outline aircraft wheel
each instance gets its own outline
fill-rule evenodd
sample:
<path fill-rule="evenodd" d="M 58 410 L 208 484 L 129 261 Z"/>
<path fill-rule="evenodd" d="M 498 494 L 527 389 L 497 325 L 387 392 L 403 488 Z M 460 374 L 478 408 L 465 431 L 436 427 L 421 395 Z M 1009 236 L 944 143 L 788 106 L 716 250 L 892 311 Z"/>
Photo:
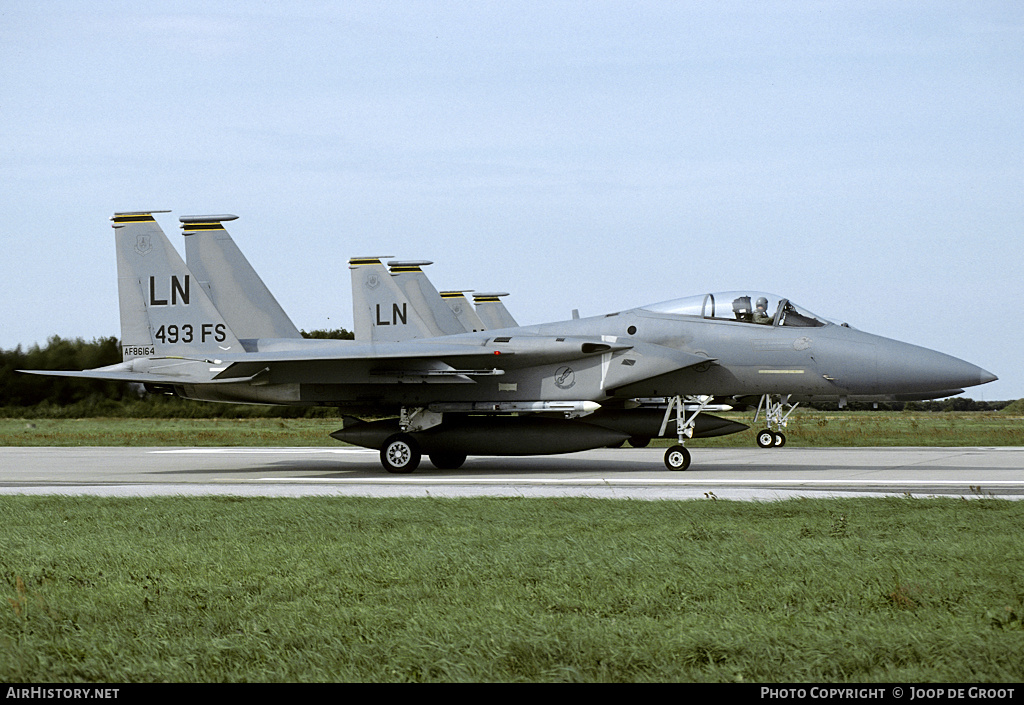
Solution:
<path fill-rule="evenodd" d="M 402 474 L 413 472 L 417 467 L 421 458 L 421 454 L 418 443 L 410 436 L 406 434 L 395 434 L 387 439 L 381 449 L 380 453 L 381 463 L 388 472 Z"/>
<path fill-rule="evenodd" d="M 777 432 L 773 435 L 775 435 L 774 444 L 775 447 L 783 447 L 786 443 L 786 436 L 781 432 Z"/>
<path fill-rule="evenodd" d="M 691 459 L 689 451 L 684 447 L 679 444 L 668 449 L 664 457 L 665 464 L 668 469 L 674 471 L 685 471 L 689 467 Z"/>
<path fill-rule="evenodd" d="M 644 448 L 648 446 L 651 442 L 651 438 L 647 437 L 633 436 L 628 439 L 630 446 L 636 448 Z"/>
<path fill-rule="evenodd" d="M 463 465 L 467 458 L 467 454 L 453 453 L 431 453 L 428 457 L 435 468 L 442 470 L 452 470 L 457 469 Z"/>
<path fill-rule="evenodd" d="M 769 429 L 763 429 L 756 434 L 756 441 L 757 445 L 762 448 L 768 448 L 776 445 L 776 435 Z"/>

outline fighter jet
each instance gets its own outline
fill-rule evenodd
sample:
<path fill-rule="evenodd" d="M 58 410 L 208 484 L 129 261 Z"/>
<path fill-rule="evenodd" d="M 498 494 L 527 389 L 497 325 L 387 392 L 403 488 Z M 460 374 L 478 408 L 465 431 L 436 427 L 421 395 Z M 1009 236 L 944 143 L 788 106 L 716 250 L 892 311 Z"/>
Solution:
<path fill-rule="evenodd" d="M 350 260 L 355 339 L 379 342 L 397 342 L 415 338 L 447 335 L 518 326 L 496 296 L 505 294 L 474 295 L 474 299 L 481 296 L 486 303 L 477 303 L 477 310 L 483 305 L 487 324 L 464 296 L 464 291 L 438 292 L 421 268 L 433 263 L 426 260 L 406 261 L 396 260 L 388 261 L 386 270 L 380 257 L 355 257 Z M 406 322 L 399 327 L 387 321 L 389 313 L 396 320 L 401 319 Z M 410 315 L 414 319 L 411 323 L 406 320 Z"/>
<path fill-rule="evenodd" d="M 346 414 L 343 428 L 331 436 L 380 450 L 381 464 L 390 472 L 413 472 L 425 453 L 438 468 L 460 467 L 468 455 L 518 455 L 569 452 L 617 444 L 631 437 L 673 436 L 679 441 L 664 454 L 665 465 L 674 471 L 689 468 L 690 454 L 684 443 L 700 431 L 701 418 L 728 399 L 772 399 L 791 404 L 801 399 L 838 400 L 857 395 L 932 395 L 996 380 L 993 374 L 955 357 L 833 323 L 782 297 L 748 291 L 701 295 L 590 317 L 530 326 L 442 335 L 427 331 L 392 342 L 310 340 L 290 338 L 240 338 L 156 224 L 152 212 L 132 212 L 113 215 L 118 267 L 123 362 L 94 370 L 36 373 L 138 382 L 191 399 L 226 402 L 334 406 Z M 352 267 L 367 267 L 368 304 L 358 312 L 373 326 L 390 329 L 425 325 L 393 302 L 391 309 L 372 303 L 373 290 L 392 278 L 372 280 L 373 264 L 354 261 Z M 665 408 L 644 409 L 636 399 L 666 399 Z M 364 422 L 356 416 L 396 416 L 391 420 Z"/>
<path fill-rule="evenodd" d="M 422 270 L 432 261 L 388 261 L 388 270 L 397 286 L 387 285 L 381 258 L 354 258 L 350 263 L 353 272 L 352 290 L 357 339 L 380 341 L 519 327 L 499 299 L 508 293 L 474 293 L 474 301 L 489 323 L 485 324 L 468 304 L 463 291 L 438 292 Z M 756 402 L 755 424 L 763 416 L 766 427 L 754 437 L 761 448 L 784 446 L 787 438 L 781 429 L 787 427 L 789 417 L 801 401 L 792 395 L 763 394 Z M 734 301 L 734 314 L 737 319 L 764 324 L 772 323 L 766 311 L 770 301 L 764 296 L 752 297 L 738 292 Z M 698 416 L 693 438 L 745 431 L 747 426 L 705 414 Z M 637 419 L 668 412 L 669 399 L 631 399 L 624 404 L 630 412 L 627 416 Z M 696 400 L 683 401 L 682 410 L 723 411 L 753 406 L 756 400 L 748 398 L 734 398 L 703 406 Z M 908 395 L 852 396 L 853 401 L 904 401 L 951 396 L 964 391 L 957 389 Z M 383 306 L 384 311 L 400 312 L 403 318 L 414 317 L 412 324 L 396 327 L 379 317 Z M 630 446 L 641 447 L 649 445 L 651 438 L 638 431 L 629 438 Z M 373 317 L 358 314 L 370 310 L 367 288 L 373 288 Z M 454 322 L 443 309 L 442 302 L 447 302 L 456 317 Z M 841 407 L 849 397 L 843 397 L 839 399 Z M 385 279 L 385 285 L 379 286 L 378 279 Z M 386 424 L 377 424 L 382 428 L 392 428 Z M 573 318 L 579 319 L 578 312 L 574 311 Z"/>
<path fill-rule="evenodd" d="M 381 256 L 355 257 L 350 260 L 354 328 L 356 341 L 385 342 L 401 342 L 413 339 L 451 335 L 468 332 L 466 328 L 422 271 L 422 267 L 432 263 L 428 261 L 393 261 L 389 263 L 390 269 L 384 266 Z"/>

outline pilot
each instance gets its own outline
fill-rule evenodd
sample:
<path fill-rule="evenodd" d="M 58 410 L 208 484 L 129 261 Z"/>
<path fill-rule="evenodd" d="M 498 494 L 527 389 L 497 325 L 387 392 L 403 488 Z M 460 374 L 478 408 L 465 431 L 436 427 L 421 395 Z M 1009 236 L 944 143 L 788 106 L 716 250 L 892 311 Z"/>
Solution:
<path fill-rule="evenodd" d="M 755 308 L 752 319 L 754 323 L 761 324 L 772 324 L 772 317 L 767 314 L 767 306 L 768 302 L 765 296 L 757 299 Z"/>

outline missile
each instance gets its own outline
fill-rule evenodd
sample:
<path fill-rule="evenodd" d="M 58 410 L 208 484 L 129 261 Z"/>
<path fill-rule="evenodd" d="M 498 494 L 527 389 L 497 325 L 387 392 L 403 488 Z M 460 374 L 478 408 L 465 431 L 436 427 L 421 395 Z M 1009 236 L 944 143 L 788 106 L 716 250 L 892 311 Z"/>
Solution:
<path fill-rule="evenodd" d="M 632 437 L 657 438 L 665 413 L 664 409 L 642 407 L 631 409 L 603 409 L 587 417 L 587 422 L 623 432 Z M 728 435 L 746 430 L 750 427 L 745 424 L 705 413 L 701 413 L 696 417 L 693 438 L 703 438 Z M 674 424 L 669 424 L 670 432 L 667 437 L 674 437 Z"/>
<path fill-rule="evenodd" d="M 556 412 L 564 413 L 568 417 L 576 417 L 591 414 L 600 409 L 601 405 L 597 402 L 581 400 L 582 401 L 544 401 L 522 402 L 486 402 L 464 403 L 435 403 L 428 406 L 430 411 L 442 413 L 523 413 Z"/>

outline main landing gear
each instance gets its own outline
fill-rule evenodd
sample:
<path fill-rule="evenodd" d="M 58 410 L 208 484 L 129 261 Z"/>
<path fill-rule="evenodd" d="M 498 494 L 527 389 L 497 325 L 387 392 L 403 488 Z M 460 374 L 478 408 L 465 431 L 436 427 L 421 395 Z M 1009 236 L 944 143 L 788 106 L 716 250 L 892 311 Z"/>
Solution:
<path fill-rule="evenodd" d="M 797 407 L 799 403 L 789 404 L 789 395 L 780 395 L 764 394 L 761 398 L 754 420 L 755 424 L 764 409 L 766 428 L 758 432 L 755 439 L 758 446 L 762 448 L 781 447 L 786 444 L 786 436 L 779 429 L 787 426 L 789 416 Z"/>
<path fill-rule="evenodd" d="M 392 435 L 386 439 L 380 450 L 381 463 L 388 472 L 396 474 L 408 474 L 416 470 L 422 458 L 422 453 L 419 443 L 410 433 L 424 430 L 439 425 L 444 417 L 440 412 L 432 412 L 425 408 L 401 408 L 400 426 L 404 431 Z M 468 457 L 465 453 L 436 451 L 427 455 L 436 469 L 453 470 L 462 466 Z"/>
<path fill-rule="evenodd" d="M 406 433 L 398 433 L 389 437 L 382 446 L 380 452 L 380 458 L 383 466 L 389 473 L 398 474 L 406 474 L 414 472 L 419 465 L 422 458 L 422 452 L 418 443 L 413 437 Z M 431 452 L 428 457 L 431 463 L 436 468 L 442 470 L 455 470 L 462 466 L 467 458 L 467 454 L 455 452 Z"/>
<path fill-rule="evenodd" d="M 399 433 L 389 437 L 381 447 L 380 454 L 381 463 L 388 472 L 398 474 L 412 473 L 419 465 L 422 455 L 417 441 L 407 434 Z"/>
<path fill-rule="evenodd" d="M 692 437 L 696 418 L 713 401 L 713 397 L 709 395 L 695 397 L 687 397 L 688 402 L 693 409 L 693 413 L 687 416 L 683 397 L 677 396 L 670 398 L 658 436 L 664 436 L 674 410 L 678 444 L 671 447 L 665 452 L 664 461 L 667 468 L 672 471 L 684 471 L 688 469 L 691 461 L 690 451 L 683 445 L 686 439 Z"/>

